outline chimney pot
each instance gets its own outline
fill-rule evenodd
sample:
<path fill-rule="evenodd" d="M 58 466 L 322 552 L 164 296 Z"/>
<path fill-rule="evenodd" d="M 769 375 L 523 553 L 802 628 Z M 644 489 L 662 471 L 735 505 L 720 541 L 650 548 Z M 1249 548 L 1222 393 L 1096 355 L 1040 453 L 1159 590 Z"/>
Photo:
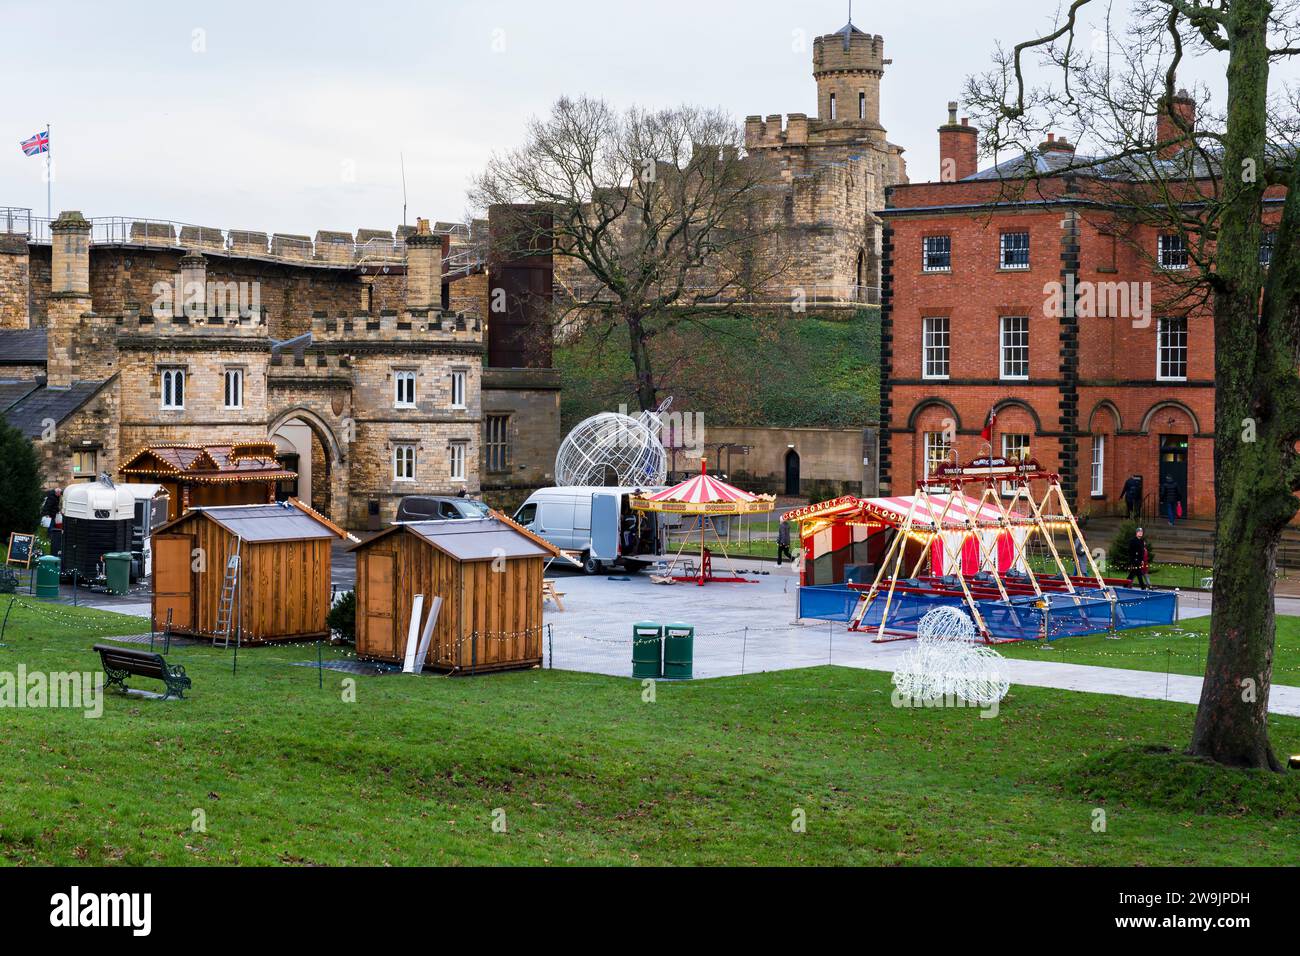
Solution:
<path fill-rule="evenodd" d="M 948 121 L 949 125 L 955 125 L 957 121 L 957 115 L 958 105 L 957 101 L 949 101 L 947 105 L 948 109 L 949 117 Z"/>

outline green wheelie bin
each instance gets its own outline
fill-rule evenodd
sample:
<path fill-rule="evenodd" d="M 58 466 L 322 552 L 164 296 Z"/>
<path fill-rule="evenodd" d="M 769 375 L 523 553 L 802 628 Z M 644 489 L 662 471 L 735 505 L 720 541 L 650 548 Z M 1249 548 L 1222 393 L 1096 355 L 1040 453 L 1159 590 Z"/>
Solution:
<path fill-rule="evenodd" d="M 116 594 L 126 594 L 130 589 L 130 572 L 132 557 L 131 552 L 109 552 L 104 555 L 105 572 L 109 592 Z"/>
<path fill-rule="evenodd" d="M 693 679 L 693 654 L 694 626 L 682 623 L 671 623 L 664 626 L 663 678 L 668 679 Z"/>
<path fill-rule="evenodd" d="M 633 626 L 632 671 L 633 677 L 659 679 L 663 675 L 662 666 L 663 631 L 660 624 L 653 622 L 637 622 Z"/>
<path fill-rule="evenodd" d="M 40 598 L 51 599 L 58 599 L 59 593 L 61 558 L 54 555 L 43 555 L 36 560 L 36 570 L 35 595 Z"/>

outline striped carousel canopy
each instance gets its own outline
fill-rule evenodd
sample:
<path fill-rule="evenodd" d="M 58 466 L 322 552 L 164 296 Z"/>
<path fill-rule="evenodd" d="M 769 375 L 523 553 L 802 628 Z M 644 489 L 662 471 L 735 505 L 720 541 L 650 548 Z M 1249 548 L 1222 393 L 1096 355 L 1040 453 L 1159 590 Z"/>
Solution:
<path fill-rule="evenodd" d="M 936 529 L 942 520 L 942 530 L 963 530 L 971 519 L 976 527 L 997 527 L 1003 518 L 997 507 L 961 493 L 938 493 L 863 499 L 847 496 L 793 510 L 784 515 L 785 520 L 804 521 L 839 518 L 850 521 L 874 520 L 888 526 L 900 527 L 911 510 L 914 527 Z M 1011 512 L 1008 516 L 1010 524 L 1027 524 L 1031 521 L 1024 515 Z"/>
<path fill-rule="evenodd" d="M 701 460 L 701 474 L 664 490 L 650 495 L 633 497 L 630 506 L 636 510 L 669 512 L 687 514 L 736 514 L 770 512 L 774 508 L 775 498 L 771 495 L 754 495 L 706 473 L 706 462 Z"/>

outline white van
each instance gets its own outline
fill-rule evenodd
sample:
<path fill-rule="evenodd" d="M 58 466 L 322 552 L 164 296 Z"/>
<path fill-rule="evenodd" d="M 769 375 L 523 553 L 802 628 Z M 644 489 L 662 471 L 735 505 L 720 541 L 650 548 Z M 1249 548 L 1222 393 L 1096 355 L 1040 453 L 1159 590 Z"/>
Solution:
<path fill-rule="evenodd" d="M 662 552 L 660 536 L 661 521 L 656 513 L 631 511 L 629 500 L 633 494 L 644 494 L 662 490 L 661 486 L 643 487 L 572 486 L 543 488 L 535 491 L 515 513 L 515 520 L 562 550 L 580 553 L 584 570 L 591 575 L 597 573 L 609 564 L 618 564 L 631 572 L 650 564 L 654 556 Z"/>

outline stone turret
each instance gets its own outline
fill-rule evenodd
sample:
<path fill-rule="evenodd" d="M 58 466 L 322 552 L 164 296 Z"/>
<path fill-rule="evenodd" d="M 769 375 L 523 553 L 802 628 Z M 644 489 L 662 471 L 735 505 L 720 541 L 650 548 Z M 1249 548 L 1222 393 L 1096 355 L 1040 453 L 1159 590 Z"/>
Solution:
<path fill-rule="evenodd" d="M 48 307 L 48 343 L 47 368 L 48 384 L 53 387 L 67 388 L 84 375 L 79 375 L 77 337 L 83 316 L 93 311 L 90 287 L 89 241 L 92 224 L 78 211 L 64 211 L 51 225 L 52 242 L 51 285 Z"/>
<path fill-rule="evenodd" d="M 851 22 L 835 33 L 817 37 L 814 42 L 813 73 L 818 89 L 818 118 L 823 121 L 862 122 L 878 126 L 880 122 L 880 82 L 885 68 L 891 61 L 884 57 L 883 38 L 879 35 L 870 35 L 858 30 Z"/>
<path fill-rule="evenodd" d="M 207 265 L 205 257 L 197 252 L 189 252 L 179 260 L 179 271 L 180 285 L 179 294 L 175 303 L 180 306 L 179 311 L 192 320 L 201 322 L 206 315 Z"/>

